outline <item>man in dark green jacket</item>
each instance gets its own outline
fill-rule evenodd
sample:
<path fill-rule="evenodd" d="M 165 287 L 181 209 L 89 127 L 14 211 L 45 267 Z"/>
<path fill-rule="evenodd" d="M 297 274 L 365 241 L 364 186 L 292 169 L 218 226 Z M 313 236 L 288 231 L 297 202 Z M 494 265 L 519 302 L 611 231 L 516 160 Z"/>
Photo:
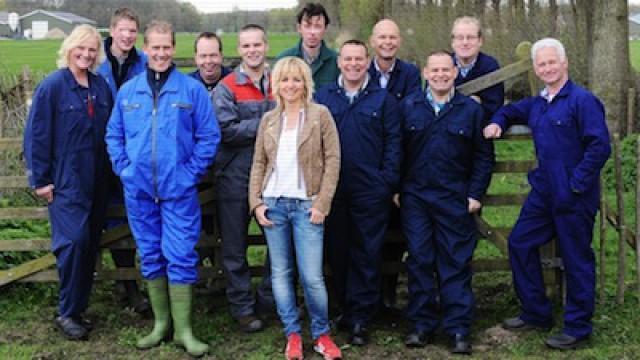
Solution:
<path fill-rule="evenodd" d="M 335 82 L 339 74 L 336 61 L 337 57 L 336 52 L 325 45 L 323 38 L 330 22 L 329 17 L 325 9 L 321 4 L 315 3 L 308 3 L 300 11 L 297 15 L 297 23 L 296 28 L 301 38 L 297 45 L 280 53 L 276 58 L 279 59 L 288 56 L 293 56 L 301 58 L 309 65 L 312 71 L 315 88 L 318 89 L 326 84 Z"/>

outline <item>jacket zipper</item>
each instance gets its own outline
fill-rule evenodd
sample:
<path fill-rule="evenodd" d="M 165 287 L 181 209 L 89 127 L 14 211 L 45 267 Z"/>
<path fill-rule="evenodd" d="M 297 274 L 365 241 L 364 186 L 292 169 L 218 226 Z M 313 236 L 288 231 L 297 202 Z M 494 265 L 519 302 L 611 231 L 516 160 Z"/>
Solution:
<path fill-rule="evenodd" d="M 157 110 L 159 94 L 159 91 L 154 92 L 152 116 L 152 154 L 152 174 L 154 198 L 155 203 L 159 204 L 157 173 L 157 158 L 156 160 L 157 152 L 157 133 L 156 135 L 157 127 Z M 156 76 L 160 76 L 157 73 Z"/>

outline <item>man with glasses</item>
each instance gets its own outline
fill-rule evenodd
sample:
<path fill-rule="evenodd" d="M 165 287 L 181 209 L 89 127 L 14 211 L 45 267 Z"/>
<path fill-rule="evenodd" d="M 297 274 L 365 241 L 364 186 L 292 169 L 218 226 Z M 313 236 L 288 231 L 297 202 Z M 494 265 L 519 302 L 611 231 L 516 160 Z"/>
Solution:
<path fill-rule="evenodd" d="M 500 66 L 495 58 L 480 51 L 483 44 L 482 28 L 479 20 L 474 17 L 465 16 L 455 19 L 452 29 L 452 46 L 454 63 L 458 69 L 458 73 L 455 83 L 456 87 L 499 69 Z M 504 85 L 501 83 L 480 91 L 471 95 L 472 98 L 482 105 L 487 118 L 494 114 L 504 103 Z"/>

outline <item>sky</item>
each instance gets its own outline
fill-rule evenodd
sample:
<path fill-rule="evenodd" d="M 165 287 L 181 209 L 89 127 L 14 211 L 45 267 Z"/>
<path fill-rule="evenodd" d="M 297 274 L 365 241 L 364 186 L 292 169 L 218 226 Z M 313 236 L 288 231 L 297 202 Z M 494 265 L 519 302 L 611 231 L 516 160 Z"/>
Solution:
<path fill-rule="evenodd" d="M 274 8 L 290 8 L 297 5 L 297 0 L 182 0 L 192 3 L 200 12 L 204 13 L 219 12 L 232 11 L 233 7 L 235 6 L 241 10 L 262 10 Z"/>

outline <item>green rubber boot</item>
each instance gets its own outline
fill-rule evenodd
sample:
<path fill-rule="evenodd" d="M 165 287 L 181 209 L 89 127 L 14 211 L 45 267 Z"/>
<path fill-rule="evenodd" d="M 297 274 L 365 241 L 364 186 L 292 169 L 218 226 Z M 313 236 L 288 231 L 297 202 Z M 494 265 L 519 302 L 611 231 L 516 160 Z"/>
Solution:
<path fill-rule="evenodd" d="M 152 309 L 154 316 L 154 326 L 152 332 L 137 341 L 136 346 L 139 349 L 148 349 L 157 346 L 166 338 L 169 333 L 171 323 L 171 319 L 169 311 L 169 296 L 167 284 L 167 280 L 165 277 L 147 281 L 147 286 Z"/>
<path fill-rule="evenodd" d="M 171 302 L 171 311 L 174 327 L 174 341 L 185 348 L 188 354 L 195 357 L 200 357 L 209 351 L 209 346 L 194 337 L 191 326 L 192 298 L 192 287 L 189 285 L 170 285 L 169 290 Z"/>

